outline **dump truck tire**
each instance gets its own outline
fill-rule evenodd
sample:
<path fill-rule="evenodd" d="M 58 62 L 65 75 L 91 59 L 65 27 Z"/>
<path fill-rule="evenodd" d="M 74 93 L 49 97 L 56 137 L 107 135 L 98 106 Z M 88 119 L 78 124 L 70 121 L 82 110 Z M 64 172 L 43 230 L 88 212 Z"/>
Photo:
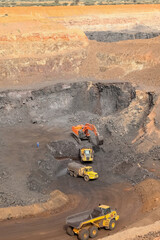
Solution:
<path fill-rule="evenodd" d="M 77 173 L 76 173 L 74 173 L 74 177 L 76 177 L 77 179 L 78 175 Z"/>
<path fill-rule="evenodd" d="M 89 231 L 85 229 L 83 229 L 79 232 L 78 237 L 78 239 L 81 240 L 88 240 L 89 236 Z"/>
<path fill-rule="evenodd" d="M 116 225 L 116 221 L 113 219 L 112 219 L 109 224 L 109 230 L 113 230 L 114 229 Z"/>
<path fill-rule="evenodd" d="M 94 226 L 93 226 L 89 228 L 89 235 L 91 238 L 95 238 L 97 236 L 98 232 L 98 228 Z"/>
<path fill-rule="evenodd" d="M 74 236 L 74 234 L 73 230 L 69 225 L 66 230 L 67 234 L 71 236 Z"/>
<path fill-rule="evenodd" d="M 89 180 L 89 176 L 85 175 L 87 176 L 84 176 L 84 179 L 87 183 Z"/>

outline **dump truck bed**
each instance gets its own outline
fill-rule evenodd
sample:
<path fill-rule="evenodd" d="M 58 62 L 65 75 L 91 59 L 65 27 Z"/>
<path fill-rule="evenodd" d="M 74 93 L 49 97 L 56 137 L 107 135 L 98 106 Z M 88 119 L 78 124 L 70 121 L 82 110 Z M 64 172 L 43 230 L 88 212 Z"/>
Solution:
<path fill-rule="evenodd" d="M 74 228 L 80 228 L 80 227 L 82 223 L 90 220 L 94 220 L 95 219 L 96 221 L 96 218 L 102 216 L 103 219 L 104 215 L 103 215 L 101 210 L 99 209 L 101 208 L 95 208 L 94 210 L 90 210 L 83 212 L 73 215 L 69 216 L 66 221 L 66 224 Z"/>
<path fill-rule="evenodd" d="M 72 162 L 68 164 L 68 169 L 70 170 L 77 171 L 77 173 L 80 169 L 86 167 L 84 165 L 74 162 Z"/>

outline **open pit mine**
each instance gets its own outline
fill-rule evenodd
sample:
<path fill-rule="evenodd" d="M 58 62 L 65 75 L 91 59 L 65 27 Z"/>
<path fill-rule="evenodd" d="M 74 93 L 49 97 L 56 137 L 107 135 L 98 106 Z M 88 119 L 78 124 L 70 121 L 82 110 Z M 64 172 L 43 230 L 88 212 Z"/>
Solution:
<path fill-rule="evenodd" d="M 108 5 L 102 6 L 4 7 L 0 8 L 0 157 L 0 240 L 63 240 L 87 240 L 91 238 L 107 240 L 160 240 L 160 81 L 160 4 L 139 4 L 137 5 Z"/>

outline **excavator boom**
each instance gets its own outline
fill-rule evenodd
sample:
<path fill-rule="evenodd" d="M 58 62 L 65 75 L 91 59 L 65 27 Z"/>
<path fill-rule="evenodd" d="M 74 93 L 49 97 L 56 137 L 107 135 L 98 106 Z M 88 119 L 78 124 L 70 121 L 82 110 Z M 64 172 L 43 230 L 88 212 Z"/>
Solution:
<path fill-rule="evenodd" d="M 99 136 L 99 134 L 96 128 L 93 124 L 86 123 L 85 125 L 81 124 L 82 125 L 72 126 L 72 132 L 73 136 L 77 138 L 79 143 L 80 143 L 80 140 L 88 139 L 88 140 L 90 139 L 90 135 L 89 131 L 91 131 L 95 134 L 97 142 L 97 145 L 102 145 L 103 143 L 103 137 L 101 136 Z"/>

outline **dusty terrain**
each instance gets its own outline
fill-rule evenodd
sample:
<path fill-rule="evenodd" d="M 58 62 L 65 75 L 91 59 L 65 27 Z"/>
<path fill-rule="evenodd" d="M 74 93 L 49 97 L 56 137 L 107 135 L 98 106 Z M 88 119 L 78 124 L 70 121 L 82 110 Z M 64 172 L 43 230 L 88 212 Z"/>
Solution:
<path fill-rule="evenodd" d="M 21 7 L 13 8 L 1 8 L 1 14 L 0 21 L 1 25 L 0 32 L 1 45 L 0 56 L 1 67 L 0 80 L 0 88 L 10 87 L 26 86 L 55 81 L 72 80 L 84 78 L 111 80 L 115 81 L 120 80 L 130 81 L 152 86 L 156 84 L 158 87 L 159 81 L 158 67 L 159 61 L 159 40 L 156 38 L 149 40 L 122 41 L 117 43 L 101 43 L 87 40 L 86 34 L 92 35 L 91 39 L 97 39 L 97 34 L 102 41 L 115 41 L 140 38 L 147 38 L 159 35 L 159 23 L 160 17 L 159 13 L 160 5 L 141 5 L 104 6 L 99 6 L 59 7 L 37 7 L 25 8 Z M 152 78 L 149 74 L 152 73 Z"/>
<path fill-rule="evenodd" d="M 37 209 L 39 204 L 43 207 L 49 199 L 51 192 L 58 189 L 64 198 L 69 199 L 70 204 L 63 202 L 57 209 L 49 208 L 40 216 L 29 218 L 15 220 L 13 215 L 9 213 L 8 220 L 0 223 L 0 239 L 6 240 L 13 239 L 19 240 L 24 239 L 44 240 L 55 239 L 72 239 L 66 234 L 65 217 L 74 213 L 95 207 L 100 203 L 108 204 L 117 209 L 120 219 L 114 232 L 100 230 L 97 239 L 110 236 L 106 239 L 135 239 L 158 240 L 159 234 L 159 221 L 160 205 L 159 181 L 160 175 L 160 135 L 159 94 L 160 80 L 159 76 L 160 54 L 160 5 L 138 5 L 126 6 L 61 7 L 1 8 L 0 26 L 0 140 L 1 157 L 0 162 L 0 210 L 6 212 L 10 209 Z M 72 160 L 79 161 L 79 145 L 71 136 L 71 126 L 87 122 L 94 123 L 104 138 L 104 145 L 99 148 L 94 146 L 95 156 L 93 167 L 100 175 L 99 179 L 87 183 L 81 178 L 71 178 L 67 173 L 67 164 Z M 29 216 L 31 210 L 26 210 Z"/>

